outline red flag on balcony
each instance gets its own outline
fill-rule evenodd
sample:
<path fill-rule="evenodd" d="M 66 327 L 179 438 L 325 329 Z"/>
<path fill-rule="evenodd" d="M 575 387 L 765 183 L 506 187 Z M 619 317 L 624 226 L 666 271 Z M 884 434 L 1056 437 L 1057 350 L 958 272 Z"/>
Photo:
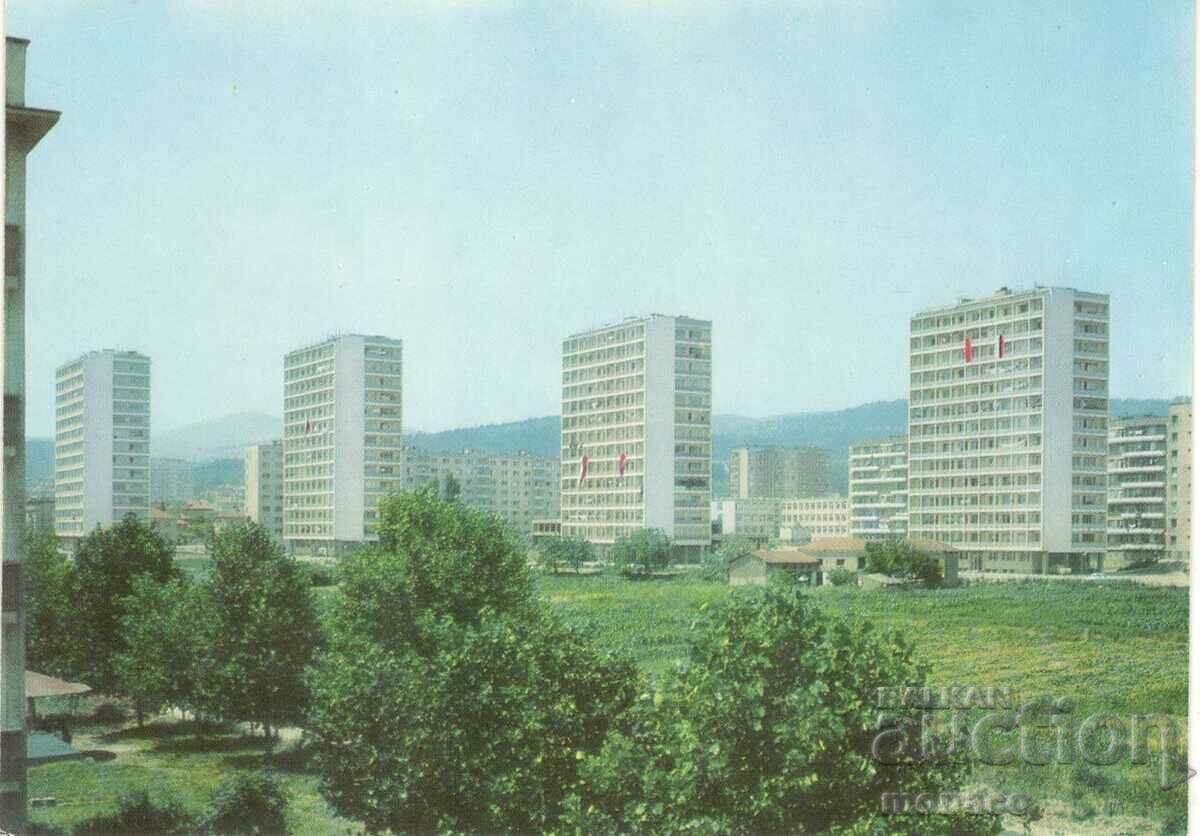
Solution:
<path fill-rule="evenodd" d="M 1005 339 L 1001 333 L 998 338 L 998 359 L 1003 359 L 1005 352 L 1006 344 Z"/>
<path fill-rule="evenodd" d="M 964 359 L 966 363 L 972 362 L 973 356 L 973 345 L 969 336 L 965 338 L 964 345 Z"/>
<path fill-rule="evenodd" d="M 619 458 L 619 477 L 623 478 L 625 472 L 626 462 L 626 454 L 622 452 Z"/>
<path fill-rule="evenodd" d="M 588 466 L 589 458 L 585 453 L 582 458 L 579 480 L 579 484 L 581 487 L 587 476 Z"/>

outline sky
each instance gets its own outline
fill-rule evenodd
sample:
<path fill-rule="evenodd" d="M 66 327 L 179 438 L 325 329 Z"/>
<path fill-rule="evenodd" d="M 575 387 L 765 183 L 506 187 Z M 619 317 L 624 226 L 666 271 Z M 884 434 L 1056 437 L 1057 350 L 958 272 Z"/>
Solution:
<path fill-rule="evenodd" d="M 561 338 L 627 316 L 658 312 L 713 320 L 715 412 L 756 416 L 833 409 L 906 396 L 908 319 L 914 311 L 1011 286 L 1062 285 L 1111 294 L 1111 393 L 1117 397 L 1168 397 L 1191 393 L 1193 13 L 1188 2 L 832 2 L 568 2 L 225 0 L 7 0 L 7 33 L 30 38 L 26 101 L 64 114 L 30 158 L 28 196 L 28 433 L 52 434 L 54 368 L 92 348 L 138 349 L 152 357 L 152 425 L 162 431 L 240 411 L 282 414 L 282 355 L 334 332 L 382 334 L 405 340 L 405 428 L 430 431 L 558 413 Z"/>

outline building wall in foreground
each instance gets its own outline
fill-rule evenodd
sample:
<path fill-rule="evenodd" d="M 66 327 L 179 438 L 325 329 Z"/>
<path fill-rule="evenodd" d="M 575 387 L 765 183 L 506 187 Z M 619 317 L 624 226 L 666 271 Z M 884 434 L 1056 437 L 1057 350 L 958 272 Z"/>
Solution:
<path fill-rule="evenodd" d="M 1192 492 L 1192 406 L 1190 400 L 1170 405 L 1167 418 L 1167 555 L 1172 559 L 1190 562 L 1191 548 Z"/>

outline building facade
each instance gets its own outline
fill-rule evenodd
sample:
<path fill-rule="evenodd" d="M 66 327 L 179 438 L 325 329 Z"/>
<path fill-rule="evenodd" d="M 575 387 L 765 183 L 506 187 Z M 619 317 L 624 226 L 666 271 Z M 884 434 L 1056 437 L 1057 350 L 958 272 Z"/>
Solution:
<path fill-rule="evenodd" d="M 0 302 L 0 319 L 3 323 L 3 381 L 4 408 L 0 414 L 0 434 L 5 452 L 0 470 L 0 676 L 0 830 L 16 833 L 26 832 L 26 705 L 24 685 L 25 654 L 22 561 L 25 514 L 25 316 L 26 260 L 26 157 L 59 119 L 59 113 L 30 107 L 25 102 L 26 39 L 6 38 L 5 226 L 4 231 L 5 267 L 5 291 Z"/>
<path fill-rule="evenodd" d="M 822 497 L 787 498 L 780 502 L 780 526 L 791 530 L 788 539 L 792 541 L 815 540 L 827 538 L 844 538 L 850 536 L 850 507 L 848 498 L 837 495 L 829 495 Z"/>
<path fill-rule="evenodd" d="M 244 461 L 244 487 L 246 515 L 250 520 L 266 529 L 278 540 L 283 541 L 283 445 L 280 439 L 267 444 L 254 445 L 246 449 Z"/>
<path fill-rule="evenodd" d="M 150 507 L 150 358 L 134 351 L 95 350 L 59 367 L 56 374 L 55 501 L 56 533 L 69 542 L 76 541 L 98 526 L 109 526 L 131 513 L 148 522 Z"/>
<path fill-rule="evenodd" d="M 827 451 L 812 447 L 783 448 L 777 447 L 744 447 L 731 450 L 729 464 L 730 498 L 752 498 L 757 497 L 792 498 L 827 495 L 830 491 L 830 461 Z"/>
<path fill-rule="evenodd" d="M 743 538 L 757 545 L 764 545 L 779 538 L 780 532 L 782 500 L 773 498 L 750 498 L 722 499 L 712 501 L 712 513 L 714 536 Z"/>
<path fill-rule="evenodd" d="M 522 534 L 533 533 L 534 521 L 559 517 L 559 460 L 525 453 L 505 454 L 474 450 L 450 452 L 433 452 L 406 446 L 403 463 L 403 484 L 405 490 L 415 490 L 427 485 L 435 485 L 444 493 L 451 477 L 459 487 L 458 499 L 464 504 L 478 510 L 499 515 Z"/>
<path fill-rule="evenodd" d="M 1161 559 L 1165 553 L 1166 539 L 1167 417 L 1141 417 L 1110 421 L 1108 439 L 1108 511 L 1106 569 L 1113 569 L 1144 561 Z"/>
<path fill-rule="evenodd" d="M 153 457 L 150 464 L 151 478 L 151 502 L 156 505 L 163 503 L 172 504 L 180 504 L 189 502 L 195 499 L 194 463 L 182 459 Z"/>
<path fill-rule="evenodd" d="M 1192 500 L 1192 409 L 1190 399 L 1172 404 L 1168 407 L 1167 426 L 1167 498 L 1166 552 L 1169 559 L 1190 563 Z"/>
<path fill-rule="evenodd" d="M 382 336 L 343 335 L 287 353 L 284 360 L 284 497 L 283 534 L 290 551 L 332 556 L 360 544 L 375 541 L 378 499 L 402 488 L 402 341 Z"/>
<path fill-rule="evenodd" d="M 857 538 L 870 539 L 903 538 L 907 532 L 908 494 L 908 438 L 901 436 L 864 441 L 850 445 L 848 460 L 848 488 L 851 520 L 850 535 Z"/>
<path fill-rule="evenodd" d="M 564 340 L 562 348 L 562 447 L 560 476 L 562 536 L 585 539 L 603 548 L 641 528 L 660 529 L 671 538 L 681 559 L 695 559 L 711 541 L 710 504 L 711 496 L 712 330 L 710 321 L 655 314 L 575 334 Z"/>
<path fill-rule="evenodd" d="M 909 535 L 943 542 L 962 550 L 966 569 L 1013 572 L 1082 572 L 1102 566 L 1107 522 L 1108 296 L 1065 288 L 1039 288 L 1015 293 L 1004 288 L 991 296 L 918 312 L 910 322 L 909 459 Z"/>

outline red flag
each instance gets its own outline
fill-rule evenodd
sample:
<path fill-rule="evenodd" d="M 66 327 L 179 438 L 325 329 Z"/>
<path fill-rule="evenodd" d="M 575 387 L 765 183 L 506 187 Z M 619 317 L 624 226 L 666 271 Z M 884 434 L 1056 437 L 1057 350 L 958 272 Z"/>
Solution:
<path fill-rule="evenodd" d="M 619 458 L 619 477 L 623 478 L 625 472 L 626 462 L 626 454 L 622 452 Z"/>
<path fill-rule="evenodd" d="M 969 336 L 965 338 L 964 347 L 964 359 L 966 363 L 972 362 L 973 356 L 973 349 L 972 342 Z"/>
<path fill-rule="evenodd" d="M 589 458 L 585 453 L 582 458 L 579 480 L 579 484 L 581 487 L 587 476 L 588 466 Z"/>
<path fill-rule="evenodd" d="M 1005 340 L 1002 334 L 998 338 L 998 358 L 1003 359 L 1005 353 L 1005 349 L 1006 345 Z"/>

